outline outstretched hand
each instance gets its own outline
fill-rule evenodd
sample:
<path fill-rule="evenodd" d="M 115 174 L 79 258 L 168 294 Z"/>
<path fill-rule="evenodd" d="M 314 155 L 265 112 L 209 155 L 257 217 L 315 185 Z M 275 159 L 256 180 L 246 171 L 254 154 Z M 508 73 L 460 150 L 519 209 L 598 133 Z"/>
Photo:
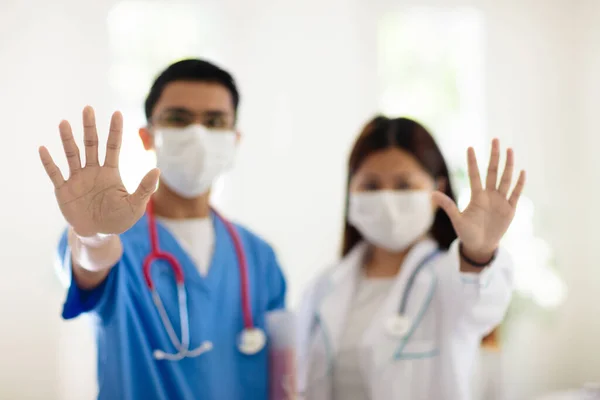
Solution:
<path fill-rule="evenodd" d="M 134 194 L 129 194 L 123 184 L 119 170 L 119 156 L 122 139 L 123 123 L 122 115 L 117 111 L 112 115 L 106 149 L 105 163 L 100 166 L 98 154 L 98 139 L 94 111 L 89 105 L 83 111 L 84 140 L 86 163 L 82 168 L 79 149 L 74 139 L 70 124 L 66 121 L 62 121 L 59 126 L 60 134 L 69 167 L 69 179 L 65 180 L 60 170 L 54 162 L 47 148 L 40 147 L 39 152 L 42 163 L 55 188 L 56 197 L 63 216 L 80 236 L 92 236 L 99 233 L 106 234 L 120 234 L 132 227 L 143 215 L 151 195 L 155 191 L 159 175 L 158 169 L 151 170 L 142 180 Z"/>
<path fill-rule="evenodd" d="M 433 194 L 433 201 L 446 212 L 450 219 L 467 255 L 474 260 L 488 260 L 497 248 L 501 239 L 508 229 L 514 217 L 517 204 L 525 183 L 525 172 L 521 170 L 515 187 L 509 195 L 513 175 L 514 163 L 514 155 L 512 149 L 507 150 L 506 164 L 499 183 L 498 178 L 500 151 L 500 143 L 495 138 L 492 142 L 492 148 L 485 188 L 482 185 L 476 157 L 473 148 L 469 148 L 467 153 L 469 174 L 471 190 L 471 199 L 465 210 L 461 214 L 455 202 L 446 195 L 438 191 Z"/>

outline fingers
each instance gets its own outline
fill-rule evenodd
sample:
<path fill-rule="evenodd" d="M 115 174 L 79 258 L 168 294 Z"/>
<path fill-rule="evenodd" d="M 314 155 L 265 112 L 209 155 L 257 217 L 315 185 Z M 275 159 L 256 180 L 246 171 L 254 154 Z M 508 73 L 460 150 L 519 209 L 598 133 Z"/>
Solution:
<path fill-rule="evenodd" d="M 123 119 L 121 112 L 115 112 L 112 116 L 111 120 L 109 133 L 107 143 L 105 162 L 104 165 L 109 167 L 118 168 L 120 151 L 122 141 Z"/>
<path fill-rule="evenodd" d="M 149 172 L 145 176 L 140 183 L 138 187 L 134 193 L 130 195 L 130 199 L 132 204 L 139 206 L 145 206 L 151 195 L 155 192 L 157 185 L 160 172 L 156 167 Z"/>
<path fill-rule="evenodd" d="M 70 170 L 70 175 L 72 175 L 81 169 L 81 165 L 80 154 L 79 149 L 74 139 L 72 131 L 70 124 L 66 121 L 62 121 L 59 125 L 59 128 L 61 139 Z"/>
<path fill-rule="evenodd" d="M 506 197 L 510 188 L 512 180 L 514 165 L 514 155 L 513 150 L 509 148 L 507 151 L 507 154 L 505 167 L 500 183 L 498 190 L 504 197 Z"/>
<path fill-rule="evenodd" d="M 453 225 L 456 227 L 460 218 L 461 214 L 455 202 L 449 197 L 445 194 L 439 191 L 435 191 L 432 196 L 432 199 L 434 203 L 444 210 L 444 211 L 449 217 Z"/>
<path fill-rule="evenodd" d="M 43 146 L 39 148 L 39 155 L 46 172 L 53 184 L 56 189 L 60 188 L 65 182 L 64 178 L 60 170 L 54 162 L 47 148 Z"/>
<path fill-rule="evenodd" d="M 482 190 L 482 185 L 479 170 L 475 153 L 474 148 L 470 147 L 467 152 L 468 166 L 468 171 L 472 193 Z"/>
<path fill-rule="evenodd" d="M 486 182 L 486 189 L 491 190 L 495 190 L 497 185 L 498 173 L 499 162 L 500 156 L 500 147 L 498 138 L 492 141 L 492 147 Z"/>
<path fill-rule="evenodd" d="M 519 175 L 519 177 L 517 181 L 517 183 L 509 199 L 509 203 L 513 208 L 516 207 L 524 187 L 526 179 L 526 176 L 525 171 L 522 170 Z"/>
<path fill-rule="evenodd" d="M 83 111 L 84 142 L 86 159 L 86 166 L 98 166 L 98 138 L 94 111 L 92 107 L 86 106 Z"/>

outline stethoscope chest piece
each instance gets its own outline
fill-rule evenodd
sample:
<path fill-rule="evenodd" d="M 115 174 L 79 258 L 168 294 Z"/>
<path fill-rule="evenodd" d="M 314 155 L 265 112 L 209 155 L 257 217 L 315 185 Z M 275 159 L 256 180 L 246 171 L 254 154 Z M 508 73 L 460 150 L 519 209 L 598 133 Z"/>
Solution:
<path fill-rule="evenodd" d="M 386 327 L 387 334 L 395 338 L 401 338 L 407 335 L 410 329 L 411 325 L 411 320 L 407 317 L 400 314 L 396 314 L 389 317 L 386 323 L 385 329 Z"/>
<path fill-rule="evenodd" d="M 266 343 L 266 334 L 262 329 L 254 327 L 255 328 L 246 328 L 241 332 L 238 345 L 240 352 L 246 355 L 253 355 L 261 351 L 265 347 Z"/>

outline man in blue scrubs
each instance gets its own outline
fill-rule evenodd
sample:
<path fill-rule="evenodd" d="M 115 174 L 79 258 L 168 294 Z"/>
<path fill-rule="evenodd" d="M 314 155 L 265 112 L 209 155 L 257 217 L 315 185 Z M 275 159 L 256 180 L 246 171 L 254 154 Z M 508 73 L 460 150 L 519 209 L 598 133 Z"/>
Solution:
<path fill-rule="evenodd" d="M 253 326 L 264 330 L 266 313 L 284 307 L 286 284 L 275 254 L 268 244 L 246 229 L 235 225 L 236 235 L 228 231 L 229 226 L 212 211 L 209 204 L 210 188 L 215 179 L 232 165 L 239 136 L 235 128 L 239 94 L 231 75 L 209 62 L 192 59 L 171 64 L 154 82 L 144 106 L 148 123 L 138 132 L 146 149 L 156 151 L 158 168 L 148 172 L 133 195 L 127 192 L 119 176 L 119 152 L 122 134 L 122 115 L 113 114 L 103 164 L 98 160 L 98 139 L 93 109 L 86 107 L 83 112 L 85 159 L 84 166 L 69 123 L 63 120 L 59 128 L 70 171 L 66 181 L 45 147 L 40 148 L 41 160 L 54 186 L 58 204 L 69 226 L 59 243 L 60 268 L 70 279 L 62 317 L 69 320 L 85 312 L 98 315 L 97 329 L 99 399 L 114 400 L 207 400 L 268 399 L 268 363 L 266 347 L 259 346 L 253 354 L 240 351 L 240 334 L 248 322 L 248 313 L 243 313 L 242 276 L 233 236 L 240 238 L 247 264 L 249 306 Z M 152 205 L 160 250 L 172 254 L 181 266 L 185 281 L 184 303 L 190 315 L 186 324 L 172 267 L 162 259 L 152 263 L 151 278 L 167 315 L 161 315 L 143 273 L 144 260 L 152 251 L 150 236 L 152 228 L 147 211 L 149 200 Z M 189 347 L 183 344 L 189 328 Z"/>

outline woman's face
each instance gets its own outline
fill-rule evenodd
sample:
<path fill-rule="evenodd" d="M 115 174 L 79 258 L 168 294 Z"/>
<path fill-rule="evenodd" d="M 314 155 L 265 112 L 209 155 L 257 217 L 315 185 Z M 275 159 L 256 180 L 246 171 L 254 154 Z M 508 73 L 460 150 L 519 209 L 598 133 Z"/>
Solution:
<path fill-rule="evenodd" d="M 432 191 L 436 189 L 443 191 L 445 183 L 441 180 L 436 181 L 421 165 L 413 155 L 403 149 L 397 148 L 389 148 L 370 154 L 362 163 L 350 180 L 350 192 L 361 192 L 383 190 L 391 190 L 395 191 L 408 190 L 423 190 Z"/>

